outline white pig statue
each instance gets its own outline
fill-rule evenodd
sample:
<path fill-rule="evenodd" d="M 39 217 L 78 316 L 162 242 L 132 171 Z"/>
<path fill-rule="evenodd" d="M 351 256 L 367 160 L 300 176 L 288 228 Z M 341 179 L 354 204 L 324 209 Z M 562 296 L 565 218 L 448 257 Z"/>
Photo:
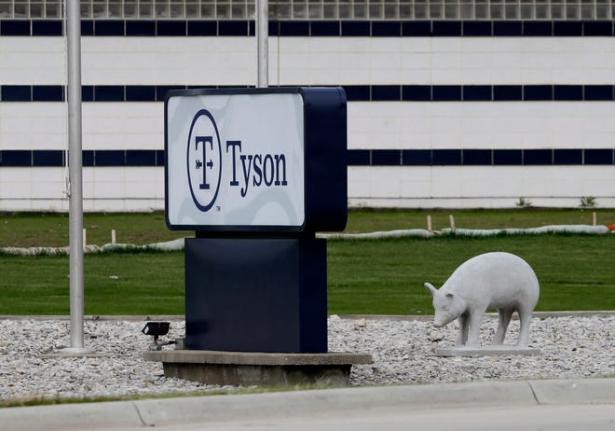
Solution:
<path fill-rule="evenodd" d="M 476 347 L 480 346 L 480 323 L 487 309 L 497 309 L 499 313 L 499 323 L 495 336 L 494 344 L 503 344 L 507 328 L 514 310 L 518 312 L 520 320 L 520 332 L 517 344 L 520 347 L 527 347 L 529 339 L 529 326 L 533 311 L 539 297 L 539 285 L 536 275 L 527 262 L 515 255 L 503 252 L 493 252 L 476 256 L 468 260 L 458 267 L 440 289 L 436 289 L 431 283 L 423 284 L 433 296 L 433 305 L 435 310 L 434 325 L 439 328 L 458 318 L 460 330 L 456 345 L 461 346 Z"/>

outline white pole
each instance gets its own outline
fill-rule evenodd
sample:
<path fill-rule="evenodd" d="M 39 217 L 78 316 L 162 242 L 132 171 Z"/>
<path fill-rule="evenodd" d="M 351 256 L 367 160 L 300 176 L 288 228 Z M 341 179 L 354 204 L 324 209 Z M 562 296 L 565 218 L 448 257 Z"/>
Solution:
<path fill-rule="evenodd" d="M 432 217 L 431 215 L 427 215 L 427 229 L 430 233 L 433 229 L 432 224 Z"/>
<path fill-rule="evenodd" d="M 256 26 L 257 48 L 257 87 L 262 88 L 268 87 L 268 0 L 256 0 Z"/>
<path fill-rule="evenodd" d="M 82 149 L 81 110 L 81 71 L 80 18 L 80 0 L 66 0 L 65 5 L 66 15 L 65 24 L 67 40 L 68 71 L 67 82 L 68 117 L 69 127 L 69 227 L 70 281 L 70 326 L 71 343 L 69 348 L 63 349 L 62 353 L 69 355 L 81 355 L 91 353 L 91 349 L 84 348 L 84 308 L 83 235 L 82 180 Z"/>
<path fill-rule="evenodd" d="M 116 243 L 116 231 L 117 230 L 113 229 L 111 231 L 111 243 L 114 244 Z"/>

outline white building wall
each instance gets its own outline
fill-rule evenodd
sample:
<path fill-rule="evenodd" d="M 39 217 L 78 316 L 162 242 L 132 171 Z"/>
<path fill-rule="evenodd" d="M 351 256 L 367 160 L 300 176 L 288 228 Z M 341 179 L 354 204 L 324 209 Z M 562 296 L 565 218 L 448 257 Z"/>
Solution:
<path fill-rule="evenodd" d="M 164 208 L 164 173 L 161 167 L 111 167 L 97 168 L 85 167 L 83 171 L 84 211 L 140 211 L 159 210 Z M 0 210 L 5 211 L 68 211 L 68 201 L 66 197 L 66 168 L 47 168 L 43 167 L 27 168 L 0 168 Z"/>
<path fill-rule="evenodd" d="M 349 149 L 435 149 L 458 148 L 467 149 L 596 148 L 615 148 L 615 103 L 610 102 L 396 102 L 349 102 L 348 107 Z M 164 149 L 164 103 L 142 102 L 102 102 L 83 104 L 83 149 Z M 54 149 L 61 150 L 66 148 L 66 105 L 61 103 L 0 103 L 0 149 Z"/>
<path fill-rule="evenodd" d="M 528 198 L 535 206 L 578 206 L 580 196 L 594 196 L 601 207 L 615 207 L 615 169 L 611 166 L 528 166 L 518 167 L 502 166 L 420 167 L 349 167 L 349 202 L 354 206 L 409 207 L 512 207 L 520 197 Z M 103 168 L 84 168 L 84 210 L 89 211 L 130 211 L 164 209 L 164 176 L 162 168 L 150 167 L 107 167 Z M 2 210 L 28 211 L 33 210 L 68 210 L 68 202 L 65 196 L 65 170 L 61 168 L 0 168 L 0 204 Z"/>
<path fill-rule="evenodd" d="M 444 149 L 448 148 L 477 149 L 582 148 L 615 148 L 615 103 L 611 102 L 353 102 L 348 105 L 349 148 L 366 149 Z"/>
<path fill-rule="evenodd" d="M 422 207 L 452 207 L 456 208 L 487 207 L 513 207 L 521 196 L 527 199 L 535 206 L 579 206 L 579 196 L 594 196 L 600 206 L 615 207 L 615 168 L 611 166 L 484 166 L 424 167 L 350 167 L 349 172 L 349 193 L 351 205 L 359 206 Z"/>
<path fill-rule="evenodd" d="M 456 84 L 611 84 L 615 75 L 615 38 L 609 37 L 436 37 L 432 38 L 302 37 L 272 38 L 270 42 L 270 83 L 283 85 L 342 84 L 348 85 L 387 84 Z M 201 84 L 238 85 L 254 84 L 256 74 L 255 39 L 240 37 L 83 37 L 83 83 L 87 85 L 144 85 L 167 84 L 197 85 Z M 0 37 L 0 77 L 3 84 L 61 84 L 65 82 L 65 47 L 63 38 Z"/>
<path fill-rule="evenodd" d="M 612 84 L 615 77 L 615 38 L 590 37 L 394 38 L 270 38 L 270 78 L 272 84 L 418 85 L 505 84 Z M 615 148 L 615 102 L 350 102 L 348 109 L 349 143 L 350 149 L 539 148 Z M 349 195 L 353 204 L 395 206 L 511 206 L 522 195 L 537 205 L 578 206 L 579 196 L 596 196 L 600 205 L 615 205 L 615 166 L 490 167 L 451 166 L 423 167 L 350 167 L 349 172 Z M 247 85 L 255 82 L 255 41 L 249 37 L 145 37 L 87 37 L 83 39 L 83 80 L 85 85 Z M 83 104 L 84 149 L 163 149 L 163 104 L 99 102 Z M 84 168 L 85 209 L 92 210 L 137 210 L 163 207 L 163 173 L 160 167 Z M 0 38 L 0 85 L 56 85 L 65 83 L 64 39 L 55 37 Z M 64 149 L 66 145 L 65 105 L 61 103 L 0 103 L 0 149 Z M 0 168 L 0 210 L 65 209 L 65 168 Z"/>
<path fill-rule="evenodd" d="M 164 149 L 164 103 L 147 103 L 137 102 L 125 103 L 103 102 L 99 103 L 84 103 L 82 109 L 83 149 Z M 10 103 L 0 103 L 0 150 L 17 149 L 51 149 L 62 150 L 67 148 L 67 133 L 66 104 L 53 102 L 31 103 L 12 102 Z"/>

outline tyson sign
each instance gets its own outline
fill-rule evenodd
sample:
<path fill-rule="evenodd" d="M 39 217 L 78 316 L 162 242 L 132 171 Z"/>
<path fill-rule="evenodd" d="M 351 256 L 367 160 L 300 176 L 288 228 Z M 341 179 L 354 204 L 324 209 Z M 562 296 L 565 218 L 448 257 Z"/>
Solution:
<path fill-rule="evenodd" d="M 329 230 L 317 220 L 323 216 L 322 212 L 338 212 L 341 200 L 346 200 L 346 114 L 344 92 L 339 89 L 242 89 L 238 90 L 193 90 L 170 92 L 165 103 L 166 197 L 166 214 L 168 226 L 173 229 L 186 229 L 224 231 L 279 230 L 302 231 L 310 227 Z M 343 181 L 344 195 L 334 197 L 335 204 L 330 208 L 322 208 L 332 203 L 328 189 L 313 190 L 321 195 L 310 198 L 313 187 L 320 187 L 332 181 Z M 326 119 L 316 111 L 335 103 L 339 115 Z M 332 130 L 331 121 L 338 123 Z M 326 126 L 329 130 L 315 130 Z M 312 178 L 318 173 L 321 178 Z"/>

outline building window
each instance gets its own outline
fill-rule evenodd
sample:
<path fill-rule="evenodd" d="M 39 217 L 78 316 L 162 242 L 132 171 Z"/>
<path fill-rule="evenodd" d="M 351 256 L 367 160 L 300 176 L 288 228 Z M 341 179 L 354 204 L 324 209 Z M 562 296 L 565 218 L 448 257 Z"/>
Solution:
<path fill-rule="evenodd" d="M 488 20 L 615 20 L 615 0 L 269 0 L 270 19 L 282 20 Z M 85 19 L 226 19 L 239 20 L 254 19 L 255 0 L 81 0 L 81 16 Z M 61 19 L 63 15 L 63 0 L 0 0 L 0 19 Z"/>

